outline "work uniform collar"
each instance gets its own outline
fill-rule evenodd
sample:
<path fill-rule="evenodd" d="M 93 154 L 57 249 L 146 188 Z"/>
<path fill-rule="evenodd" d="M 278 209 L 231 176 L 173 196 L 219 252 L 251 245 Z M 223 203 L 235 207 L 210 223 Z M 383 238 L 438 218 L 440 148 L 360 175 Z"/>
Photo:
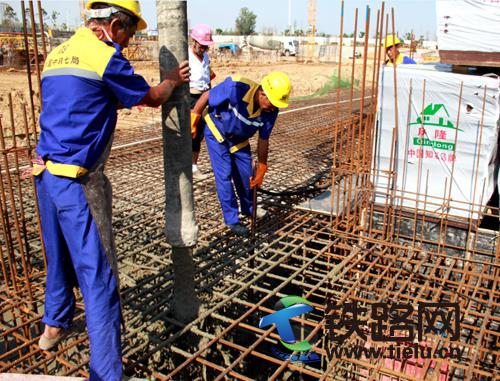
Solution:
<path fill-rule="evenodd" d="M 95 34 L 90 28 L 85 27 L 81 27 L 76 30 L 75 34 L 78 38 L 91 39 L 95 39 L 102 42 L 109 46 L 113 46 L 116 50 L 121 51 L 122 47 L 118 44 L 112 41 L 103 40 L 99 40 Z"/>
<path fill-rule="evenodd" d="M 404 55 L 401 53 L 399 53 L 396 59 L 396 65 L 398 65 L 402 64 L 404 59 Z M 387 65 L 393 66 L 391 65 L 393 64 L 391 60 L 388 60 L 387 63 Z"/>
<path fill-rule="evenodd" d="M 255 108 L 255 104 L 254 100 L 255 98 L 255 94 L 259 87 L 259 86 L 260 85 L 256 84 L 251 86 L 245 95 L 242 99 L 244 102 L 248 103 L 247 108 L 249 118 L 255 118 L 261 115 L 261 110 L 259 107 L 256 111 Z"/>

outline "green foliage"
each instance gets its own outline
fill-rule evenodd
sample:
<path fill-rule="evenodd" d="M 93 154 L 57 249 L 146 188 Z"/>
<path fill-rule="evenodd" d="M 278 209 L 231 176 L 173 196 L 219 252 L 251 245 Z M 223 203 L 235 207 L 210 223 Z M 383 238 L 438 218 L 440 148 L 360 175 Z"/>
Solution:
<path fill-rule="evenodd" d="M 338 77 L 333 73 L 328 79 L 328 81 L 323 85 L 324 86 L 312 94 L 307 95 L 293 98 L 294 101 L 302 100 L 306 100 L 326 95 L 335 91 L 336 91 L 339 85 Z M 350 81 L 341 79 L 340 82 L 340 88 L 350 88 L 351 84 Z"/>
<path fill-rule="evenodd" d="M 295 28 L 293 31 L 293 34 L 292 31 L 289 29 L 285 29 L 284 34 L 286 36 L 305 36 L 304 30 Z M 324 34 L 320 37 L 327 37 L 330 35 Z"/>
<path fill-rule="evenodd" d="M 54 10 L 51 14 L 51 18 L 50 16 L 51 22 L 53 27 L 55 27 L 57 23 L 57 19 L 60 15 L 60 13 Z"/>
<path fill-rule="evenodd" d="M 7 5 L 4 10 L 2 23 L 0 24 L 0 28 L 1 30 L 8 31 L 13 30 L 14 27 L 18 24 L 19 20 L 17 19 L 17 15 L 13 8 L 9 5 Z"/>
<path fill-rule="evenodd" d="M 3 15 L 5 19 L 8 19 L 13 21 L 17 19 L 17 15 L 13 8 L 9 5 L 7 5 L 4 11 L 4 15 Z"/>
<path fill-rule="evenodd" d="M 234 35 L 237 33 L 231 29 L 228 29 L 224 30 L 220 28 L 216 28 L 214 34 L 217 35 Z"/>
<path fill-rule="evenodd" d="M 246 7 L 240 8 L 240 13 L 238 17 L 235 22 L 236 30 L 238 34 L 243 35 L 250 35 L 255 31 L 256 21 L 257 16 L 251 11 Z"/>

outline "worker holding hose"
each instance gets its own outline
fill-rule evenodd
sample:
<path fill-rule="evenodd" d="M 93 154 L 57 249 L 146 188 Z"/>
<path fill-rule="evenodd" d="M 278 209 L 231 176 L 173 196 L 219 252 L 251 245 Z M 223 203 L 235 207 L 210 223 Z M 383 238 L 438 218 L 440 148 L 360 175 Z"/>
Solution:
<path fill-rule="evenodd" d="M 165 79 L 157 86 L 150 87 L 143 77 L 136 74 L 128 61 L 121 52 L 135 32 L 146 28 L 146 23 L 142 17 L 139 2 L 130 0 L 115 0 L 97 1 L 89 0 L 87 4 L 87 25 L 81 28 L 68 40 L 53 50 L 46 59 L 42 76 L 42 111 L 40 117 L 41 134 L 36 151 L 38 156 L 33 167 L 39 203 L 43 238 L 47 257 L 47 271 L 44 318 L 45 329 L 39 340 L 39 347 L 45 351 L 55 347 L 71 326 L 75 309 L 74 287 L 79 286 L 83 296 L 90 347 L 90 381 L 117 381 L 122 379 L 121 336 L 121 310 L 116 256 L 111 224 L 111 185 L 104 173 L 104 166 L 109 154 L 117 119 L 117 108 L 139 105 L 158 106 L 167 101 L 175 88 L 189 81 L 189 69 L 187 60 L 165 75 Z"/>
<path fill-rule="evenodd" d="M 287 108 L 292 85 L 287 75 L 282 72 L 271 72 L 263 78 L 261 84 L 242 77 L 229 77 L 221 83 L 203 94 L 192 110 L 191 125 L 196 125 L 200 118 L 202 110 L 208 105 L 208 111 L 204 117 L 206 142 L 215 178 L 218 197 L 221 205 L 225 223 L 237 236 L 247 236 L 249 232 L 248 228 L 239 222 L 238 202 L 233 185 L 239 198 L 241 213 L 248 216 L 252 216 L 252 204 L 251 189 L 261 187 L 267 167 L 269 139 L 280 108 Z M 255 170 L 255 175 L 252 176 L 252 158 L 249 140 L 256 132 L 260 132 L 257 147 L 258 163 Z M 265 210 L 257 211 L 257 217 L 261 217 Z"/>

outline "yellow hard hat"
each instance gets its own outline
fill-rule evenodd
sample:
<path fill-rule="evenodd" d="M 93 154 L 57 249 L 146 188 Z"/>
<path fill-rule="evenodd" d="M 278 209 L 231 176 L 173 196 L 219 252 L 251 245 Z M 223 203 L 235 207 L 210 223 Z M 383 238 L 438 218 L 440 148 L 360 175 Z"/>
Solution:
<path fill-rule="evenodd" d="M 401 42 L 397 36 L 394 37 L 394 41 L 393 39 L 393 35 L 391 34 L 392 35 L 387 35 L 385 39 L 385 47 L 386 49 L 392 47 L 393 45 L 397 45 L 401 44 Z"/>
<path fill-rule="evenodd" d="M 96 3 L 101 3 L 108 4 L 111 6 L 116 6 L 128 11 L 136 17 L 138 18 L 137 30 L 142 30 L 147 28 L 147 22 L 142 18 L 141 9 L 139 1 L 135 0 L 89 0 L 86 5 L 86 9 L 92 9 L 92 5 Z"/>
<path fill-rule="evenodd" d="M 269 100 L 273 106 L 280 108 L 284 108 L 288 107 L 289 96 L 291 92 L 292 88 L 290 80 L 288 76 L 282 72 L 276 71 L 270 73 L 263 78 L 261 84 L 263 90 Z"/>

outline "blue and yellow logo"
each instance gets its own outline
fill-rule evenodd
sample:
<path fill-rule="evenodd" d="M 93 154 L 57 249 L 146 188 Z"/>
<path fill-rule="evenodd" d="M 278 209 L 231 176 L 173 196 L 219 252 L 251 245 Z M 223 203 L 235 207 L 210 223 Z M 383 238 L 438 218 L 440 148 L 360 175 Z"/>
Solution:
<path fill-rule="evenodd" d="M 309 313 L 314 310 L 311 303 L 302 297 L 290 295 L 279 299 L 284 308 L 271 314 L 265 316 L 260 319 L 259 328 L 267 327 L 275 323 L 280 339 L 280 343 L 289 350 L 299 354 L 291 356 L 290 355 L 279 351 L 273 351 L 279 358 L 289 358 L 293 361 L 308 362 L 319 361 L 319 356 L 315 352 L 311 352 L 312 346 L 307 340 L 298 341 L 294 335 L 290 319 L 294 317 Z"/>

